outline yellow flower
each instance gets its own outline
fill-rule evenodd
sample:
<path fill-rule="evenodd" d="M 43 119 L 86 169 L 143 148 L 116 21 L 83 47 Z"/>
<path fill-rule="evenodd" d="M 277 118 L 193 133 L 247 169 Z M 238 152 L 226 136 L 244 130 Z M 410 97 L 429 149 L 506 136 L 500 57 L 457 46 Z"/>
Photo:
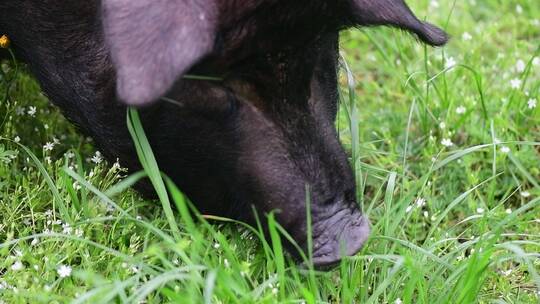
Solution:
<path fill-rule="evenodd" d="M 10 46 L 10 42 L 9 38 L 5 35 L 1 35 L 3 36 L 0 36 L 0 48 L 8 48 Z"/>

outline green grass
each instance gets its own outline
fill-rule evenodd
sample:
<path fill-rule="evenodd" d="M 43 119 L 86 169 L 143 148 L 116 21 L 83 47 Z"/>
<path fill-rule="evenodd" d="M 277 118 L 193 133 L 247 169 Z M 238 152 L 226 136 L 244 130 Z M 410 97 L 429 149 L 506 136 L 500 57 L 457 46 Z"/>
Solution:
<path fill-rule="evenodd" d="M 2 63 L 0 93 L 0 303 L 98 303 L 102 302 L 193 303 L 462 303 L 539 303 L 540 295 L 540 109 L 528 107 L 528 100 L 540 98 L 540 58 L 540 22 L 540 4 L 537 0 L 481 1 L 438 1 L 438 8 L 424 0 L 408 1 L 420 15 L 445 26 L 454 38 L 444 49 L 428 49 L 397 30 L 373 29 L 343 33 L 342 50 L 347 65 L 342 72 L 342 108 L 337 125 L 356 172 L 359 199 L 372 223 L 372 236 L 361 253 L 344 261 L 334 271 L 322 272 L 297 267 L 281 250 L 279 225 L 270 219 L 271 238 L 265 240 L 259 229 L 215 217 L 195 222 L 189 215 L 190 203 L 171 182 L 159 174 L 134 111 L 128 114 L 146 172 L 127 177 L 120 167 L 100 162 L 90 140 L 80 136 L 46 99 L 28 74 L 17 72 L 13 63 Z M 160 202 L 146 201 L 127 187 L 147 174 L 161 194 Z M 71 275 L 61 279 L 57 270 L 62 264 L 73 268 Z M 44 148 L 47 142 L 53 143 L 58 140 L 51 151 Z M 167 189 L 172 192 L 171 201 L 165 194 Z"/>

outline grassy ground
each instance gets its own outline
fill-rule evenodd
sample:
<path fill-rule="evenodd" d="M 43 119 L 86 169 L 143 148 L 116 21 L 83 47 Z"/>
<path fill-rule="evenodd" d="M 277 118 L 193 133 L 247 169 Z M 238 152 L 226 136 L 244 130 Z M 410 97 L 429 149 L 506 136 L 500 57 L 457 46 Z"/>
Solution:
<path fill-rule="evenodd" d="M 180 194 L 171 202 L 147 202 L 125 187 L 132 181 L 119 166 L 103 162 L 89 140 L 80 136 L 42 96 L 37 85 L 24 73 L 15 73 L 14 64 L 2 64 L 2 69 L 11 77 L 10 100 L 0 102 L 0 287 L 0 303 L 128 302 L 229 303 L 320 303 L 539 303 L 540 295 L 540 109 L 533 104 L 540 98 L 540 4 L 537 0 L 435 1 L 408 1 L 421 16 L 445 26 L 454 37 L 446 49 L 427 49 L 399 31 L 374 29 L 344 33 L 341 46 L 351 78 L 343 68 L 343 105 L 338 126 L 356 169 L 360 201 L 373 224 L 372 236 L 361 254 L 346 260 L 335 270 L 325 273 L 300 269 L 284 257 L 277 238 L 261 242 L 258 231 L 220 221 L 193 224 L 182 212 L 172 215 L 166 207 L 176 203 L 184 211 L 185 203 Z M 0 97 L 5 96 L 9 83 L 4 75 L 0 88 Z M 154 182 L 163 190 L 167 186 L 157 177 Z M 134 129 L 144 150 L 144 138 Z"/>

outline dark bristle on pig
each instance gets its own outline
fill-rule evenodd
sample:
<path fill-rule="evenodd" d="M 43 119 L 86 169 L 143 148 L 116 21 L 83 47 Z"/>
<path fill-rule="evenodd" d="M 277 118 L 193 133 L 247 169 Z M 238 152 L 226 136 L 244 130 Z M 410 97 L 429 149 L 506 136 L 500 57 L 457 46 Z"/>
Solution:
<path fill-rule="evenodd" d="M 444 31 L 417 18 L 402 0 L 337 0 L 333 1 L 281 0 L 70 0 L 1 0 L 0 5 L 0 35 L 6 34 L 11 40 L 11 49 L 36 77 L 44 92 L 69 120 L 94 139 L 97 146 L 111 160 L 119 159 L 132 173 L 141 168 L 126 123 L 126 106 L 137 106 L 146 132 L 161 169 L 188 195 L 202 213 L 229 217 L 254 223 L 253 205 L 262 220 L 270 211 L 276 211 L 276 218 L 303 250 L 307 249 L 306 185 L 310 190 L 314 264 L 318 267 L 333 265 L 360 250 L 370 233 L 369 221 L 361 212 L 356 199 L 353 173 L 334 127 L 338 106 L 338 49 L 339 31 L 350 27 L 389 26 L 411 32 L 424 42 L 434 46 L 444 45 L 449 38 Z M 141 192 L 151 195 L 150 185 L 143 183 L 138 187 Z M 194 79 L 185 75 L 207 76 L 213 79 Z M 290 245 L 291 255 L 299 255 Z M 163 102 L 165 98 L 176 102 Z"/>

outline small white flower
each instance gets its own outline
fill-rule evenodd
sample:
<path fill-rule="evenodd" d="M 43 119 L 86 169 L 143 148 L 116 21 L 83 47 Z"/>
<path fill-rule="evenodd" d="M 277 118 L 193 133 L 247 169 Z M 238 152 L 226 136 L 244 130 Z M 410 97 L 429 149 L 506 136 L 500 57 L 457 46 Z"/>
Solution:
<path fill-rule="evenodd" d="M 101 153 L 102 152 L 96 151 L 94 155 L 91 159 L 92 162 L 96 164 L 100 164 L 103 160 Z"/>
<path fill-rule="evenodd" d="M 276 288 L 272 288 L 272 294 L 274 294 L 274 295 L 278 293 L 279 290 Z"/>
<path fill-rule="evenodd" d="M 121 166 L 119 162 L 119 161 L 118 157 L 116 161 L 111 168 L 111 170 L 114 174 L 115 173 L 121 170 Z"/>
<path fill-rule="evenodd" d="M 58 275 L 62 278 L 65 278 L 70 276 L 72 272 L 72 268 L 69 266 L 64 265 L 60 265 L 57 269 L 57 271 Z"/>
<path fill-rule="evenodd" d="M 473 37 L 472 37 L 470 33 L 466 32 L 464 32 L 462 36 L 462 38 L 464 41 L 468 41 L 472 40 Z"/>
<path fill-rule="evenodd" d="M 39 239 L 37 238 L 33 238 L 32 242 L 31 240 L 31 245 L 34 246 L 38 244 L 39 243 Z"/>
<path fill-rule="evenodd" d="M 66 223 L 62 225 L 63 229 L 62 233 L 65 234 L 71 234 L 73 229 L 72 228 L 68 223 Z"/>
<path fill-rule="evenodd" d="M 215 244 L 214 242 L 214 247 L 215 249 L 219 249 L 220 248 L 220 244 L 216 242 Z"/>
<path fill-rule="evenodd" d="M 523 9 L 521 5 L 517 4 L 519 5 L 516 5 L 516 12 L 517 14 L 521 14 L 523 13 Z"/>
<path fill-rule="evenodd" d="M 39 266 L 38 265 L 35 265 L 33 266 L 34 270 L 37 270 L 35 271 L 39 270 Z"/>
<path fill-rule="evenodd" d="M 399 298 L 397 298 L 394 302 L 394 304 L 402 304 L 403 303 L 401 299 Z"/>
<path fill-rule="evenodd" d="M 448 138 L 444 139 L 441 142 L 442 145 L 446 147 L 450 147 L 454 145 L 452 141 L 450 140 L 452 139 L 446 139 Z"/>
<path fill-rule="evenodd" d="M 71 159 L 75 157 L 75 154 L 71 151 L 68 152 L 64 155 L 69 159 Z"/>
<path fill-rule="evenodd" d="M 80 238 L 82 238 L 84 233 L 82 229 L 78 228 L 77 228 L 74 233 L 75 235 L 76 236 Z"/>
<path fill-rule="evenodd" d="M 138 273 L 140 271 L 138 267 L 136 266 L 132 266 L 130 270 L 131 270 L 132 273 Z"/>
<path fill-rule="evenodd" d="M 456 109 L 456 113 L 459 114 L 464 114 L 466 111 L 466 107 L 462 106 L 460 106 Z"/>
<path fill-rule="evenodd" d="M 425 206 L 426 202 L 427 201 L 423 198 L 417 198 L 415 202 L 418 208 L 422 208 L 421 207 Z"/>
<path fill-rule="evenodd" d="M 24 269 L 24 266 L 21 261 L 16 261 L 13 265 L 12 263 L 11 269 L 14 271 L 18 271 Z"/>
<path fill-rule="evenodd" d="M 445 64 L 445 68 L 448 69 L 452 68 L 453 67 L 457 64 L 456 60 L 452 57 L 447 57 L 449 58 L 446 58 Z"/>
<path fill-rule="evenodd" d="M 476 210 L 478 214 L 482 214 L 486 211 L 482 208 L 477 208 Z"/>
<path fill-rule="evenodd" d="M 34 117 L 37 111 L 37 108 L 34 106 L 30 106 L 28 112 L 27 110 L 27 114 L 31 116 L 32 117 Z"/>
<path fill-rule="evenodd" d="M 519 59 L 516 63 L 516 67 L 515 68 L 518 73 L 522 73 L 524 72 L 526 68 L 526 64 L 523 60 Z"/>
<path fill-rule="evenodd" d="M 429 212 L 428 211 L 424 211 L 423 214 L 425 218 L 429 218 Z"/>
<path fill-rule="evenodd" d="M 73 186 L 73 188 L 77 191 L 82 189 L 81 185 L 76 181 L 75 181 L 72 186 Z"/>
<path fill-rule="evenodd" d="M 413 207 L 412 205 L 411 205 L 407 207 L 405 211 L 407 212 L 405 213 L 410 213 L 412 211 Z"/>
<path fill-rule="evenodd" d="M 44 129 L 47 130 L 49 129 L 49 125 L 48 124 L 44 124 Z"/>
<path fill-rule="evenodd" d="M 509 208 L 504 211 L 508 214 L 511 214 L 512 213 L 512 209 Z"/>
<path fill-rule="evenodd" d="M 47 142 L 43 147 L 43 150 L 46 151 L 52 151 L 54 148 L 55 144 L 51 142 Z"/>
<path fill-rule="evenodd" d="M 510 81 L 511 88 L 515 89 L 519 89 L 521 87 L 522 83 L 521 79 L 517 78 L 515 78 L 511 80 Z"/>
<path fill-rule="evenodd" d="M 505 146 L 502 146 L 500 150 L 502 154 L 503 153 L 506 154 L 510 153 L 510 151 L 511 151 L 509 147 Z"/>
<path fill-rule="evenodd" d="M 441 129 L 445 129 L 446 127 L 446 123 L 445 122 L 441 122 L 440 121 L 439 126 Z"/>
<path fill-rule="evenodd" d="M 532 98 L 528 100 L 527 104 L 529 109 L 532 109 L 536 108 L 537 104 L 537 100 L 533 98 Z"/>
<path fill-rule="evenodd" d="M 525 198 L 527 198 L 531 196 L 531 195 L 528 191 L 524 191 L 520 193 L 521 196 Z"/>
<path fill-rule="evenodd" d="M 224 265 L 226 268 L 230 268 L 230 261 L 229 263 L 228 259 L 224 259 Z"/>
<path fill-rule="evenodd" d="M 16 143 L 19 143 L 21 140 L 19 136 L 17 136 L 14 138 L 14 142 Z"/>
<path fill-rule="evenodd" d="M 532 65 L 536 66 L 540 65 L 540 57 L 535 57 L 532 61 Z"/>

